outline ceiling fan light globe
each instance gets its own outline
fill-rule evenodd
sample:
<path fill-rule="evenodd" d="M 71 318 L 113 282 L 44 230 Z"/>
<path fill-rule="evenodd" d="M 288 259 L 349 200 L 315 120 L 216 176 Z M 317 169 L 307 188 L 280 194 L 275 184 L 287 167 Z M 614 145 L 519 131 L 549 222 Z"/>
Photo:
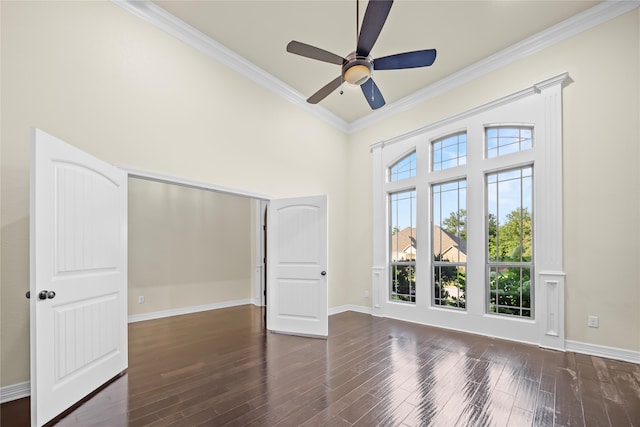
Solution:
<path fill-rule="evenodd" d="M 370 78 L 371 74 L 371 69 L 365 65 L 360 64 L 356 64 L 345 70 L 343 78 L 348 83 L 355 86 L 359 86 L 365 82 Z"/>

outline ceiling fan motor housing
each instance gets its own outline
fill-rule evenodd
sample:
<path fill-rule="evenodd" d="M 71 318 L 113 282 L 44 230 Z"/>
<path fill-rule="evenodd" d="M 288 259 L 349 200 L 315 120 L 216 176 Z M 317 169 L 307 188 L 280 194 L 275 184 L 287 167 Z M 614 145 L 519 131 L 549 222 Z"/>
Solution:
<path fill-rule="evenodd" d="M 356 55 L 356 52 L 352 52 L 345 58 L 346 60 L 342 67 L 342 74 L 344 81 L 352 85 L 359 86 L 366 82 L 371 76 L 373 68 L 373 59 L 370 55 L 365 57 Z"/>

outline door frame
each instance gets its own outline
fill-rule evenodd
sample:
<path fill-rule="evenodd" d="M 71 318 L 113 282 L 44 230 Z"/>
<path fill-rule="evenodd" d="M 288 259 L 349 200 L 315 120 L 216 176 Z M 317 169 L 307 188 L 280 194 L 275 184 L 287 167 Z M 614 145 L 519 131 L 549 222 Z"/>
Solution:
<path fill-rule="evenodd" d="M 254 216 L 255 232 L 255 246 L 253 250 L 255 266 L 255 280 L 252 285 L 253 293 L 253 304 L 257 306 L 266 306 L 266 279 L 265 275 L 266 265 L 266 255 L 264 246 L 266 239 L 266 219 L 265 214 L 269 201 L 273 198 L 266 195 L 213 184 L 201 181 L 192 180 L 181 177 L 153 172 L 121 165 L 114 165 L 118 168 L 127 173 L 127 177 L 147 180 L 172 185 L 176 185 L 199 190 L 216 192 L 234 196 L 249 198 L 254 201 L 255 212 Z"/>

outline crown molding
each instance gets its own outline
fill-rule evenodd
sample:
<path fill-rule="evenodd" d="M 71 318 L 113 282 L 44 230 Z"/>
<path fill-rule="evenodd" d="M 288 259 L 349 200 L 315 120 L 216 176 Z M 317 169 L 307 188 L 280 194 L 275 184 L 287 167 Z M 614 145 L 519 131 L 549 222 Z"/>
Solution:
<path fill-rule="evenodd" d="M 112 0 L 112 2 L 150 24 L 174 37 L 220 63 L 226 66 L 322 120 L 344 132 L 348 132 L 348 123 L 322 106 L 312 105 L 306 102 L 306 98 L 299 92 L 238 54 L 166 11 L 149 0 Z"/>
<path fill-rule="evenodd" d="M 116 4 L 131 13 L 244 76 L 340 130 L 349 134 L 362 130 L 372 125 L 458 87 L 493 71 L 531 55 L 587 30 L 624 14 L 640 6 L 640 0 L 606 0 L 589 9 L 499 52 L 473 64 L 378 110 L 373 111 L 364 117 L 349 123 L 319 105 L 308 104 L 304 95 L 208 36 L 156 5 L 150 0 L 111 0 Z"/>
<path fill-rule="evenodd" d="M 403 98 L 350 123 L 348 127 L 348 133 L 354 133 L 401 112 L 412 109 L 417 105 L 465 84 L 498 69 L 538 52 L 587 30 L 624 14 L 640 6 L 640 0 L 607 0 L 589 9 L 507 48 L 454 73 L 408 96 Z"/>

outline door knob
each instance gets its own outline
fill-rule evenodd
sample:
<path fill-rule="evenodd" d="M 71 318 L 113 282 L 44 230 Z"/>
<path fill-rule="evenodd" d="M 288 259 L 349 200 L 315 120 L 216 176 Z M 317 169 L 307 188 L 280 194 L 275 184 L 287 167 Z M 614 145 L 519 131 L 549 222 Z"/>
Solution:
<path fill-rule="evenodd" d="M 326 271 L 322 271 L 321 274 L 322 276 L 326 276 L 327 272 L 326 274 Z"/>
<path fill-rule="evenodd" d="M 43 290 L 38 293 L 38 299 L 42 300 L 49 299 L 53 299 L 55 296 L 57 294 L 53 291 L 52 291 Z"/>

